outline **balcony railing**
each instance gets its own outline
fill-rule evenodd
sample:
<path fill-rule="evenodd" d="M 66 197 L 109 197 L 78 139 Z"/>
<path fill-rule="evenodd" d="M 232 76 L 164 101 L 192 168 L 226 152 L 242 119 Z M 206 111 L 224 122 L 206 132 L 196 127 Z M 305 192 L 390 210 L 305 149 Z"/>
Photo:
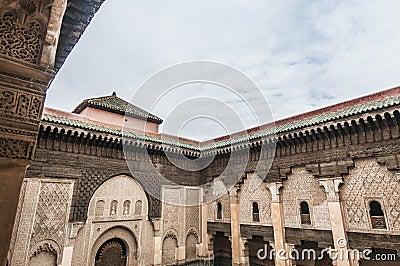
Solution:
<path fill-rule="evenodd" d="M 386 224 L 384 216 L 371 216 L 371 221 L 373 230 L 374 229 L 386 229 Z"/>
<path fill-rule="evenodd" d="M 310 226 L 311 222 L 310 214 L 301 214 L 301 224 L 309 224 Z"/>
<path fill-rule="evenodd" d="M 260 220 L 259 213 L 253 213 L 253 221 L 255 222 L 259 222 Z"/>

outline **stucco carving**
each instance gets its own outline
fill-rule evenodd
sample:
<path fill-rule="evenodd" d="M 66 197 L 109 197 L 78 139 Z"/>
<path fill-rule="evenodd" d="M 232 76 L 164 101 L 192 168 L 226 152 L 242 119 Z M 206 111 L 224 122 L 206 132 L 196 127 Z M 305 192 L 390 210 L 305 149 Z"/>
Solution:
<path fill-rule="evenodd" d="M 240 208 L 240 217 L 241 223 L 251 224 L 254 223 L 259 224 L 272 225 L 271 216 L 271 205 L 272 197 L 270 192 L 263 182 L 258 186 L 252 189 L 250 189 L 254 175 L 254 173 L 249 173 L 247 179 L 245 179 L 241 187 L 240 200 L 239 206 Z M 253 202 L 257 202 L 259 207 L 259 222 L 253 222 L 252 215 L 252 206 Z"/>
<path fill-rule="evenodd" d="M 344 211 L 348 229 L 356 231 L 372 231 L 368 211 L 368 200 L 377 199 L 382 201 L 382 207 L 387 216 L 388 224 L 388 230 L 397 233 L 400 231 L 400 184 L 398 176 L 394 173 L 388 170 L 385 165 L 378 164 L 376 160 L 371 158 L 371 159 L 356 160 L 356 167 L 352 169 L 349 175 L 344 177 L 344 183 L 340 193 L 343 200 Z"/>
<path fill-rule="evenodd" d="M 311 214 L 310 218 L 312 219 L 310 228 L 327 229 L 328 231 L 331 227 L 329 217 L 327 198 L 326 194 L 323 188 L 320 187 L 318 179 L 316 178 L 304 168 L 293 168 L 292 173 L 288 175 L 287 180 L 284 181 L 282 190 L 281 189 L 285 226 L 297 228 L 302 227 L 301 220 L 300 205 L 301 201 L 306 201 L 309 205 Z"/>

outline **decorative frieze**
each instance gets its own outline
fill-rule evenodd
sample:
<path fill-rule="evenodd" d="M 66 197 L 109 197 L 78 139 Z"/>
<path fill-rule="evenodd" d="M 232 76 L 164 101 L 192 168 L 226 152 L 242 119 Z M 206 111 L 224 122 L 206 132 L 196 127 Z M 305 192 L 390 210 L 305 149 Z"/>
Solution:
<path fill-rule="evenodd" d="M 4 138 L 0 137 L 0 157 L 5 157 L 13 159 L 30 159 L 32 156 L 32 152 L 35 144 L 36 143 L 18 139 L 14 139 Z"/>

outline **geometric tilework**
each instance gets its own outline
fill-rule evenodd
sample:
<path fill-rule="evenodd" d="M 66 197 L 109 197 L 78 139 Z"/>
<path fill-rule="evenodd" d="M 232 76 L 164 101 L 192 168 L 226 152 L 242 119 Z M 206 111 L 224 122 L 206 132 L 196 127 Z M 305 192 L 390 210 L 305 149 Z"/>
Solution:
<path fill-rule="evenodd" d="M 70 184 L 66 183 L 58 183 L 42 182 L 41 185 L 40 194 L 38 203 L 30 246 L 32 247 L 43 239 L 51 239 L 57 242 L 59 245 L 64 242 L 65 224 L 67 218 L 68 210 L 67 211 L 68 204 Z"/>
<path fill-rule="evenodd" d="M 300 203 L 305 200 L 309 205 L 311 216 L 311 226 L 306 226 L 310 228 L 331 230 L 331 227 L 326 194 L 323 188 L 319 184 L 319 180 L 306 170 L 306 169 L 298 167 L 294 167 L 291 174 L 288 175 L 287 179 L 283 181 L 282 195 L 283 199 L 283 207 L 285 222 L 285 226 L 296 228 L 302 228 L 300 216 Z"/>
<path fill-rule="evenodd" d="M 378 164 L 375 159 L 363 159 L 355 161 L 356 167 L 350 171 L 350 174 L 344 177 L 344 183 L 341 189 L 341 194 L 348 230 L 355 230 L 370 231 L 370 224 L 368 211 L 368 201 L 374 199 L 378 200 L 381 203 L 388 222 L 388 230 L 400 232 L 400 188 L 399 175 L 387 170 L 386 166 Z"/>
<path fill-rule="evenodd" d="M 252 213 L 252 206 L 253 202 L 257 202 L 259 207 L 259 216 L 260 222 L 255 222 L 258 224 L 268 225 L 272 225 L 271 214 L 271 202 L 272 198 L 271 194 L 269 190 L 266 186 L 264 182 L 260 183 L 254 190 L 248 189 L 253 179 L 254 174 L 250 174 L 247 179 L 245 179 L 241 187 L 240 196 L 240 202 L 239 206 L 240 210 L 241 223 L 249 224 L 253 224 Z"/>

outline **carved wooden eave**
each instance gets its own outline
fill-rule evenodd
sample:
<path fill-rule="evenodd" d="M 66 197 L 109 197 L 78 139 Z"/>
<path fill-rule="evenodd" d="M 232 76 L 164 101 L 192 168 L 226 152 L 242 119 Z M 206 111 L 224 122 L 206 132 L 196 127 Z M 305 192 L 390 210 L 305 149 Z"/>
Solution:
<path fill-rule="evenodd" d="M 385 109 L 378 112 L 361 115 L 356 115 L 326 124 L 320 124 L 310 127 L 293 130 L 287 132 L 277 133 L 276 136 L 266 137 L 257 139 L 244 144 L 243 143 L 233 144 L 232 147 L 222 147 L 211 150 L 205 153 L 206 156 L 228 154 L 235 150 L 243 150 L 248 149 L 252 152 L 260 153 L 262 147 L 268 150 L 267 147 L 273 148 L 270 144 L 276 143 L 276 156 L 285 156 L 302 153 L 324 150 L 358 144 L 367 143 L 377 143 L 384 140 L 398 139 L 400 135 L 400 111 L 396 108 Z"/>
<path fill-rule="evenodd" d="M 151 141 L 132 138 L 123 138 L 120 136 L 93 131 L 76 129 L 72 127 L 63 127 L 60 125 L 52 125 L 49 123 L 45 123 L 40 126 L 37 148 L 43 149 L 67 152 L 90 155 L 123 159 L 127 156 L 134 156 L 133 154 L 137 152 L 142 153 L 146 151 L 150 156 L 162 156 L 166 153 L 177 154 L 182 154 L 190 158 L 199 158 L 199 152 L 195 150 L 174 146 L 164 144 Z"/>
<path fill-rule="evenodd" d="M 90 23 L 92 19 L 101 6 L 105 0 L 68 0 L 67 5 L 64 16 L 62 22 L 60 35 L 55 58 L 54 70 L 58 72 L 64 63 L 66 59 Z"/>

